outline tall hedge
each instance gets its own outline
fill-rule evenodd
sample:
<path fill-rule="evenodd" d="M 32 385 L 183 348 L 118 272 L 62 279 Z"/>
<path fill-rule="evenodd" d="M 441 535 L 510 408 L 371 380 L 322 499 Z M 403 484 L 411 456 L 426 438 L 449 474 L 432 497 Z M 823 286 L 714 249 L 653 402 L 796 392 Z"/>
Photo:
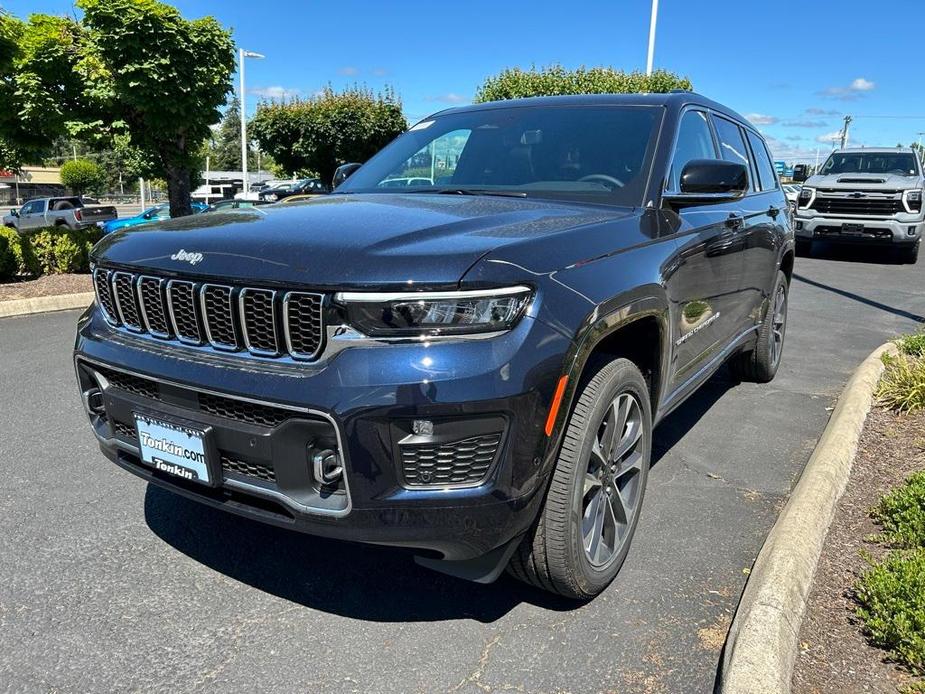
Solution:
<path fill-rule="evenodd" d="M 339 93 L 327 86 L 316 98 L 260 103 L 250 126 L 254 138 L 259 141 L 262 150 L 270 154 L 277 163 L 290 173 L 314 173 L 329 183 L 337 166 L 347 162 L 364 162 L 407 128 L 407 122 L 402 112 L 401 102 L 390 89 L 378 95 L 365 88 L 356 86 Z"/>
<path fill-rule="evenodd" d="M 538 96 L 613 93 L 617 94 L 636 93 L 664 93 L 674 89 L 692 90 L 692 84 L 689 79 L 665 70 L 655 70 L 650 77 L 639 71 L 625 72 L 609 67 L 580 67 L 571 71 L 558 63 L 539 69 L 534 66 L 528 70 L 509 68 L 494 76 L 488 77 L 478 89 L 474 98 L 475 103 Z"/>

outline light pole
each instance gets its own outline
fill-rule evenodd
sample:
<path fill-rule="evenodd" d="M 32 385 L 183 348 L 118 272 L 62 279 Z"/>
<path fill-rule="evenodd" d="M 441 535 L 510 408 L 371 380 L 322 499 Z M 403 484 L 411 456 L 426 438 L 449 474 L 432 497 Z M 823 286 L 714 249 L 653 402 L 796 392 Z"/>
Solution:
<path fill-rule="evenodd" d="M 247 149 L 246 118 L 245 89 L 245 58 L 264 58 L 265 56 L 259 53 L 245 50 L 239 47 L 240 98 L 239 96 L 240 106 L 241 140 L 242 164 L 243 190 L 247 193 L 249 191 L 248 172 Z"/>
<path fill-rule="evenodd" d="M 647 61 L 646 75 L 650 76 L 653 70 L 654 52 L 658 7 L 658 0 L 652 0 L 649 34 Z"/>

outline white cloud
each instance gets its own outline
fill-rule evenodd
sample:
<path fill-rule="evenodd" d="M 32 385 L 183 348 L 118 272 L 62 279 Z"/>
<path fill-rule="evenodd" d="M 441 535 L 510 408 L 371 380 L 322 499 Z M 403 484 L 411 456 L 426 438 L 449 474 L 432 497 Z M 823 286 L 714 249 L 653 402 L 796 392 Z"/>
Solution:
<path fill-rule="evenodd" d="M 851 82 L 848 86 L 831 86 L 826 88 L 819 93 L 823 96 L 848 101 L 857 99 L 865 93 L 871 91 L 876 87 L 875 83 L 863 77 L 858 77 Z"/>
<path fill-rule="evenodd" d="M 841 111 L 836 110 L 813 107 L 812 108 L 808 108 L 804 111 L 809 115 L 822 116 L 834 116 L 841 115 Z"/>
<path fill-rule="evenodd" d="M 376 77 L 382 77 L 388 75 L 388 70 L 384 68 L 380 67 L 372 68 L 372 75 Z"/>
<path fill-rule="evenodd" d="M 446 94 L 427 97 L 427 101 L 451 104 L 460 104 L 469 103 L 472 98 L 454 93 L 448 93 Z"/>
<path fill-rule="evenodd" d="M 746 114 L 746 118 L 753 124 L 757 126 L 766 125 L 772 125 L 778 123 L 780 119 L 774 116 L 757 113 Z"/>
<path fill-rule="evenodd" d="M 833 142 L 840 141 L 841 137 L 841 131 L 836 131 L 818 136 L 815 139 L 816 142 L 826 144 L 830 144 Z"/>
<path fill-rule="evenodd" d="M 793 120 L 789 121 L 786 121 L 782 124 L 786 127 L 815 128 L 816 129 L 825 127 L 829 124 L 825 121 L 817 120 Z"/>
<path fill-rule="evenodd" d="M 338 74 L 345 76 L 356 76 L 359 72 L 359 68 L 352 66 L 345 66 L 338 69 Z"/>
<path fill-rule="evenodd" d="M 296 89 L 276 85 L 274 86 L 248 88 L 247 92 L 263 98 L 270 99 L 283 99 L 298 96 L 300 92 Z"/>
<path fill-rule="evenodd" d="M 794 145 L 772 137 L 765 137 L 772 155 L 772 159 L 784 161 L 788 163 L 813 163 L 816 158 L 816 148 L 811 149 Z M 820 150 L 820 156 L 824 158 L 825 152 Z"/>

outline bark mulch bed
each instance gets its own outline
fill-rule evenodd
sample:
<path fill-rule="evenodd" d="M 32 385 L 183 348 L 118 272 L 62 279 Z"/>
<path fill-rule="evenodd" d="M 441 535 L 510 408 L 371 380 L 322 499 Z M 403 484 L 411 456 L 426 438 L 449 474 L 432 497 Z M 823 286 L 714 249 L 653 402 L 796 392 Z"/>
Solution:
<path fill-rule="evenodd" d="M 925 413 L 903 416 L 875 407 L 869 414 L 847 489 L 840 501 L 821 556 L 800 634 L 800 650 L 795 667 L 792 690 L 794 694 L 865 692 L 897 692 L 917 681 L 903 669 L 887 661 L 887 652 L 868 644 L 863 634 L 861 622 L 855 616 L 856 603 L 852 599 L 853 586 L 868 566 L 861 554 L 863 550 L 878 559 L 887 554 L 887 548 L 868 542 L 868 538 L 879 531 L 867 513 L 886 492 L 898 486 L 912 473 L 925 468 Z"/>
<path fill-rule="evenodd" d="M 93 291 L 91 276 L 87 274 L 58 274 L 56 275 L 46 275 L 34 280 L 26 280 L 7 283 L 0 283 L 0 301 L 60 295 Z"/>

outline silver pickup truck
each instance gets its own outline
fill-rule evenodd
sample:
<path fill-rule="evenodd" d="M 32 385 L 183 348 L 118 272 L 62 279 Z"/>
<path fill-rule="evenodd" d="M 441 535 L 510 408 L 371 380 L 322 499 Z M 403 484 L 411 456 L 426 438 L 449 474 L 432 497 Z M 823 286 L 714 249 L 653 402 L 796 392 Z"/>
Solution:
<path fill-rule="evenodd" d="M 78 197 L 37 198 L 27 202 L 19 210 L 11 209 L 9 213 L 3 217 L 3 225 L 14 228 L 21 232 L 25 232 L 39 228 L 53 226 L 65 226 L 73 230 L 97 225 L 118 218 L 117 209 L 111 206 L 88 206 Z"/>
<path fill-rule="evenodd" d="M 795 230 L 798 249 L 809 253 L 814 239 L 843 243 L 892 245 L 898 248 L 907 262 L 916 263 L 922 233 L 925 229 L 925 208 L 923 204 L 925 185 L 921 163 L 915 152 L 908 148 L 838 149 L 832 153 L 816 174 L 806 179 L 799 195 L 795 215 Z"/>

